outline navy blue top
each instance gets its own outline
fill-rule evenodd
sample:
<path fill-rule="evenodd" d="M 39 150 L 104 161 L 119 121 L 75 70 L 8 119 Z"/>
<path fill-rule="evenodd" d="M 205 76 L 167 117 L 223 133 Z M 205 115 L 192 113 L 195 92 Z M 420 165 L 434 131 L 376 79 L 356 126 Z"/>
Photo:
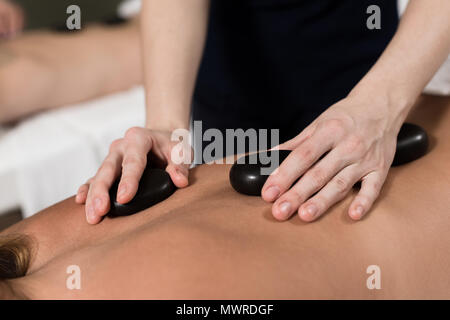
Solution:
<path fill-rule="evenodd" d="M 345 97 L 376 61 L 387 45 L 396 30 L 398 22 L 397 1 L 389 0 L 212 0 L 209 28 L 206 46 L 199 72 L 194 97 L 193 119 L 203 121 L 203 128 L 245 128 L 281 128 L 281 142 L 295 136 L 327 108 L 334 103 Z M 381 30 L 369 30 L 366 25 L 368 7 L 374 3 L 381 8 Z"/>

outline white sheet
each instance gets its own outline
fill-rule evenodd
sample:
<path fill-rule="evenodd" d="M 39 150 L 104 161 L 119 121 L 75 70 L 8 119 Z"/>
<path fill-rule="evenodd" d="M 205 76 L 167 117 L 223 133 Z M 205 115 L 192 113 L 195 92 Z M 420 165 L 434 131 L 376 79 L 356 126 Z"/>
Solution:
<path fill-rule="evenodd" d="M 131 90 L 92 101 L 44 113 L 25 121 L 10 131 L 0 142 L 0 190 L 2 197 L 0 204 L 0 212 L 15 206 L 21 208 L 25 217 L 30 216 L 44 208 L 75 194 L 77 188 L 96 172 L 102 160 L 107 154 L 110 143 L 115 139 L 122 137 L 125 131 L 130 127 L 144 124 L 145 115 L 144 96 L 142 88 L 135 88 Z"/>
<path fill-rule="evenodd" d="M 7 129 L 0 127 L 0 214 L 7 211 L 15 208 L 19 202 L 18 198 L 15 175 L 15 167 L 16 169 L 15 159 L 12 151 L 14 146 L 11 137 Z"/>

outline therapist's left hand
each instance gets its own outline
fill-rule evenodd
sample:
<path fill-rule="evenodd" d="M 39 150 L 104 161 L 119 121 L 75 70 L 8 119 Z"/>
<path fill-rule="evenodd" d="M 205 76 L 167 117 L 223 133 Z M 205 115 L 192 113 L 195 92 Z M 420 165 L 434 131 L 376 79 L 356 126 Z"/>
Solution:
<path fill-rule="evenodd" d="M 295 138 L 280 145 L 279 149 L 294 150 L 289 156 L 267 180 L 262 190 L 262 196 L 265 201 L 274 202 L 272 212 L 277 220 L 286 220 L 297 212 L 302 220 L 310 222 L 319 218 L 333 205 L 343 199 L 357 182 L 361 181 L 361 188 L 349 208 L 348 213 L 352 219 L 359 220 L 369 211 L 380 192 L 395 154 L 397 136 L 405 116 L 396 111 L 389 104 L 388 99 L 378 98 L 372 99 L 354 95 L 342 100 L 328 109 Z"/>

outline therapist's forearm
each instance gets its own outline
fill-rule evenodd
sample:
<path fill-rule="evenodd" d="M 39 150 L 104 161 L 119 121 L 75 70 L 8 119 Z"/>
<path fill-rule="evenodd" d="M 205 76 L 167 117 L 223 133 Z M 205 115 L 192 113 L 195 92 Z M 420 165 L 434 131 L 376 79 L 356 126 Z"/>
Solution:
<path fill-rule="evenodd" d="M 351 94 L 377 95 L 380 99 L 388 100 L 387 107 L 398 116 L 399 123 L 405 118 L 417 98 L 447 57 L 450 51 L 450 0 L 411 0 L 409 5 L 402 19 L 397 33 L 379 60 L 370 71 L 355 88 Z"/>
<path fill-rule="evenodd" d="M 193 91 L 206 36 L 209 7 L 209 0 L 147 0 L 143 2 L 141 26 L 146 95 L 147 106 L 146 126 L 151 129 L 160 130 L 172 130 L 178 128 L 187 128 L 189 124 L 190 110 Z"/>

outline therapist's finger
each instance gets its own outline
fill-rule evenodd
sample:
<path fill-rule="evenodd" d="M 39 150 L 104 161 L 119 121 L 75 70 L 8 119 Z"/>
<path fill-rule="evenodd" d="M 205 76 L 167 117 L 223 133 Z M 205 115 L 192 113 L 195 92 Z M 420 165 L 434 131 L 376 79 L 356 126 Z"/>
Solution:
<path fill-rule="evenodd" d="M 338 174 L 315 195 L 303 204 L 298 211 L 299 217 L 304 221 L 311 222 L 317 219 L 321 216 L 332 206 L 343 199 L 349 192 L 356 182 L 360 180 L 361 174 L 356 167 L 356 165 L 352 165 L 347 167 Z"/>
<path fill-rule="evenodd" d="M 185 165 L 179 165 L 169 164 L 166 168 L 166 172 L 170 175 L 171 179 L 175 185 L 179 188 L 183 188 L 187 186 L 188 186 L 189 182 L 188 178 L 189 174 L 189 167 Z"/>
<path fill-rule="evenodd" d="M 122 176 L 118 188 L 117 201 L 122 204 L 127 203 L 132 200 L 138 190 L 139 182 L 146 167 L 147 163 L 147 155 L 151 149 L 152 145 L 153 145 L 151 136 L 146 131 L 144 128 L 135 127 L 128 130 L 125 136 L 125 140 L 124 153 L 122 165 Z"/>
<path fill-rule="evenodd" d="M 116 177 L 119 170 L 120 172 L 123 149 L 123 142 L 121 138 L 112 142 L 108 155 L 102 165 L 98 170 L 95 176 L 88 182 L 89 188 L 86 198 L 86 207 L 85 207 L 87 222 L 93 224 L 98 223 L 103 215 L 107 213 L 109 209 L 109 189 Z"/>
<path fill-rule="evenodd" d="M 272 202 L 277 199 L 292 186 L 292 184 L 312 166 L 325 152 L 329 151 L 333 143 L 332 139 L 328 137 L 321 132 L 317 132 L 295 149 L 291 153 L 281 164 L 278 169 L 271 174 L 267 180 L 262 190 L 262 196 L 265 201 Z"/>
<path fill-rule="evenodd" d="M 80 186 L 78 190 L 75 198 L 75 202 L 79 204 L 84 204 L 86 200 L 92 178 L 90 178 L 86 183 Z"/>
<path fill-rule="evenodd" d="M 296 183 L 285 193 L 277 199 L 273 206 L 272 210 L 274 217 L 280 220 L 286 220 L 308 199 L 315 193 L 328 183 L 339 172 L 350 164 L 352 159 L 350 154 L 345 154 L 339 147 L 329 152 L 324 158 L 320 160 L 302 176 L 300 180 Z"/>
<path fill-rule="evenodd" d="M 179 188 L 183 188 L 187 186 L 189 182 L 188 178 L 189 174 L 189 167 L 193 160 L 193 151 L 190 145 L 180 144 L 175 144 L 177 145 L 172 145 L 171 149 L 167 151 L 167 156 L 166 156 L 168 164 L 166 168 L 166 172 L 170 175 L 171 179 L 175 185 Z"/>
<path fill-rule="evenodd" d="M 386 178 L 386 175 L 384 175 L 379 172 L 372 172 L 363 178 L 361 185 L 361 188 L 349 208 L 349 216 L 354 220 L 360 220 L 368 212 L 379 195 L 383 184 Z"/>
<path fill-rule="evenodd" d="M 98 223 L 103 216 L 109 211 L 110 207 L 109 189 L 114 181 L 120 173 L 121 154 L 117 152 L 113 152 L 108 155 L 97 172 L 96 176 L 92 180 L 89 186 L 89 189 L 86 200 L 86 216 L 89 223 L 93 224 Z"/>

